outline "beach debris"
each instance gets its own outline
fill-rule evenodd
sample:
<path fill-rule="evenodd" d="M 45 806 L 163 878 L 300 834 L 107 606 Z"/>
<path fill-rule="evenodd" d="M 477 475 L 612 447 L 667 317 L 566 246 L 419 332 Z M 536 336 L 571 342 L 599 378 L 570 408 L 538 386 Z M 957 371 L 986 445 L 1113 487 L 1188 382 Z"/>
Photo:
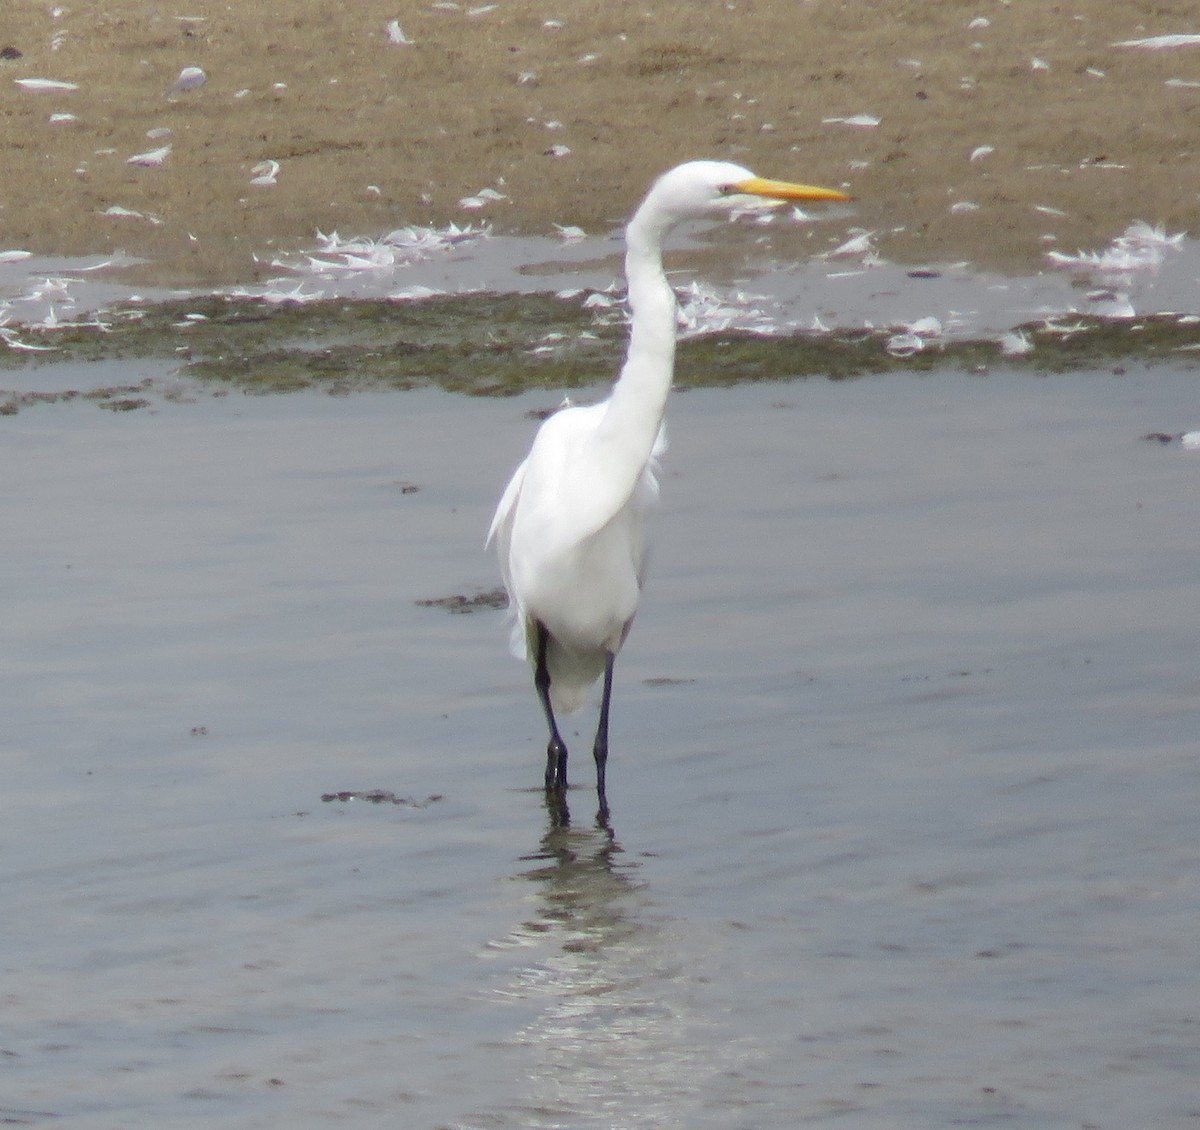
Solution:
<path fill-rule="evenodd" d="M 1156 50 L 1171 49 L 1186 46 L 1200 45 L 1200 34 L 1166 34 L 1150 37 L 1116 42 L 1111 45 L 1118 48 L 1134 48 Z"/>
<path fill-rule="evenodd" d="M 73 82 L 44 78 L 32 77 L 28 78 L 14 79 L 14 84 L 27 91 L 36 93 L 57 92 L 68 92 L 78 90 L 80 85 Z"/>
<path fill-rule="evenodd" d="M 889 336 L 885 342 L 885 350 L 893 356 L 901 359 L 910 357 L 922 351 L 925 347 L 925 343 L 920 336 L 906 332 L 901 332 Z"/>
<path fill-rule="evenodd" d="M 167 145 L 129 157 L 126 162 L 129 165 L 141 167 L 158 167 L 164 164 L 166 157 L 172 152 L 172 144 Z"/>
<path fill-rule="evenodd" d="M 423 808 L 444 799 L 442 794 L 431 794 L 422 801 L 410 796 L 402 797 L 389 790 L 379 789 L 369 789 L 367 790 L 345 790 L 322 794 L 320 799 L 324 802 L 341 801 L 339 802 L 363 801 L 375 804 L 387 804 L 415 808 Z"/>
<path fill-rule="evenodd" d="M 470 595 L 459 593 L 437 598 L 418 599 L 413 602 L 417 607 L 440 608 L 455 614 L 466 614 L 481 609 L 504 609 L 508 604 L 508 595 L 502 587 L 474 592 Z"/>
<path fill-rule="evenodd" d="M 904 324 L 884 342 L 885 348 L 892 356 L 900 358 L 908 357 L 923 351 L 932 344 L 940 344 L 945 335 L 944 327 L 939 319 L 931 315 L 927 315 L 912 322 Z"/>
<path fill-rule="evenodd" d="M 516 82 L 520 85 L 529 85 L 536 84 L 538 77 L 537 72 L 531 71 L 520 71 L 516 77 Z"/>
<path fill-rule="evenodd" d="M 556 144 L 543 151 L 544 155 L 556 158 L 561 158 L 569 155 L 571 152 L 570 148 L 565 145 L 560 144 Z"/>
<path fill-rule="evenodd" d="M 1045 60 L 1036 56 L 1030 59 L 1030 68 L 1034 71 L 1050 71 L 1050 64 Z"/>
<path fill-rule="evenodd" d="M 951 214 L 961 214 L 973 212 L 979 210 L 981 206 L 977 202 L 963 200 L 953 203 L 950 207 Z"/>
<path fill-rule="evenodd" d="M 268 159 L 257 163 L 249 170 L 254 174 L 250 182 L 250 186 L 263 187 L 274 186 L 277 182 L 277 177 L 280 167 L 280 162 Z"/>
<path fill-rule="evenodd" d="M 12 61 L 23 57 L 23 52 L 13 45 L 9 44 L 0 49 L 0 59 Z"/>
<path fill-rule="evenodd" d="M 66 124 L 78 120 L 75 114 L 68 112 L 55 112 L 50 115 L 49 120 L 51 124 Z"/>
<path fill-rule="evenodd" d="M 177 77 L 168 88 L 166 92 L 168 96 L 179 93 L 197 89 L 205 84 L 207 77 L 204 71 L 196 66 L 187 66 L 182 69 Z"/>
<path fill-rule="evenodd" d="M 399 23 L 398 19 L 392 19 L 386 26 L 386 31 L 388 42 L 394 45 L 411 45 L 413 41 L 405 35 Z"/>
<path fill-rule="evenodd" d="M 1141 440 L 1157 442 L 1163 445 L 1178 443 L 1183 449 L 1200 451 L 1200 430 L 1180 433 L 1168 433 L 1160 431 L 1152 431 L 1141 436 Z"/>

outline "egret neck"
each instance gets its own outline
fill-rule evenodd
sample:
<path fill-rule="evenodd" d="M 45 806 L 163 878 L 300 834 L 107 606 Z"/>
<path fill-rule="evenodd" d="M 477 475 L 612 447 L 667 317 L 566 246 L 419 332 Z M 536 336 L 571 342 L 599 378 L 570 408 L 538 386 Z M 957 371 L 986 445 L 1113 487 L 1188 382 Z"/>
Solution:
<path fill-rule="evenodd" d="M 653 194 L 631 220 L 626 231 L 627 249 L 625 261 L 631 328 L 626 360 L 610 396 L 604 417 L 595 438 L 608 448 L 607 474 L 620 473 L 620 483 L 610 480 L 608 489 L 623 499 L 631 495 L 651 455 L 660 430 L 672 381 L 676 338 L 676 302 L 662 265 L 662 243 L 672 224 L 654 204 Z"/>

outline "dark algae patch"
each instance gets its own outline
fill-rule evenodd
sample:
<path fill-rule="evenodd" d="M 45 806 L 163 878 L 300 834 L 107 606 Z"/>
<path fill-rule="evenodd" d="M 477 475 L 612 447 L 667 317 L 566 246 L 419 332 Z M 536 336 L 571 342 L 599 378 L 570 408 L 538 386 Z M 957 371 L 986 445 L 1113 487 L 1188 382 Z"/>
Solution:
<path fill-rule="evenodd" d="M 332 393 L 434 386 L 471 395 L 508 396 L 533 388 L 575 388 L 608 383 L 620 368 L 626 341 L 626 326 L 596 320 L 579 298 L 565 300 L 546 295 L 474 294 L 408 302 L 336 299 L 301 304 L 219 296 L 117 306 L 83 323 L 21 328 L 22 349 L 0 346 L 0 370 L 64 362 L 157 358 L 176 364 L 176 374 L 216 387 L 260 394 L 318 388 Z M 1069 324 L 1038 322 L 1019 327 L 1031 348 L 1020 356 L 1004 356 L 996 340 L 948 338 L 906 357 L 889 353 L 890 330 L 847 330 L 769 335 L 733 331 L 691 338 L 679 343 L 675 384 L 682 388 L 823 376 L 834 380 L 895 371 L 929 372 L 948 367 L 980 373 L 995 365 L 1041 373 L 1109 367 L 1124 361 L 1179 363 L 1200 352 L 1200 324 L 1168 314 L 1125 321 L 1080 317 Z M 127 387 L 97 399 L 115 411 L 143 407 L 142 387 Z M 40 399 L 62 399 L 70 395 L 0 392 L 0 412 L 11 413 Z"/>

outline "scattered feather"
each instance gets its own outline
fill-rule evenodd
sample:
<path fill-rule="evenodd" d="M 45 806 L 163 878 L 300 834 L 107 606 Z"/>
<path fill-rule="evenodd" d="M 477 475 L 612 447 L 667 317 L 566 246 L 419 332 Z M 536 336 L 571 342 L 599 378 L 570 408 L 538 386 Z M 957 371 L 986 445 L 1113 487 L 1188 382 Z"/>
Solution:
<path fill-rule="evenodd" d="M 941 338 L 944 334 L 944 329 L 940 320 L 930 314 L 908 324 L 904 327 L 908 332 L 923 337 Z"/>
<path fill-rule="evenodd" d="M 1118 48 L 1134 48 L 1155 50 L 1170 49 L 1185 46 L 1200 45 L 1200 34 L 1168 34 L 1151 37 L 1117 42 L 1111 45 Z"/>
<path fill-rule="evenodd" d="M 407 37 L 401 28 L 398 19 L 393 19 L 386 26 L 386 32 L 389 43 L 396 45 L 410 45 L 413 41 Z"/>
<path fill-rule="evenodd" d="M 562 225 L 555 223 L 554 226 L 560 238 L 565 242 L 573 242 L 582 240 L 586 238 L 586 232 L 581 227 L 570 225 Z"/>
<path fill-rule="evenodd" d="M 1166 86 L 1176 88 L 1184 88 L 1191 89 L 1200 88 L 1200 81 L 1176 78 L 1172 78 L 1165 81 Z"/>
<path fill-rule="evenodd" d="M 164 164 L 165 160 L 172 150 L 172 145 L 168 144 L 153 150 L 133 155 L 127 159 L 126 163 L 133 166 L 146 167 L 158 167 Z"/>
<path fill-rule="evenodd" d="M 278 161 L 268 159 L 255 164 L 250 170 L 254 176 L 249 182 L 251 186 L 262 187 L 273 186 L 277 184 L 277 175 L 281 166 Z"/>
<path fill-rule="evenodd" d="M 544 155 L 550 156 L 556 158 L 561 158 L 571 154 L 570 148 L 564 145 L 556 144 L 544 151 Z"/>
<path fill-rule="evenodd" d="M 398 228 L 379 239 L 364 237 L 344 240 L 335 232 L 328 235 L 318 231 L 319 251 L 305 255 L 302 262 L 277 261 L 276 265 L 286 269 L 320 275 L 345 275 L 363 272 L 375 274 L 384 273 L 445 254 L 456 247 L 487 238 L 491 228 L 469 225 L 462 227 L 452 224 L 443 230 L 415 227 Z"/>
<path fill-rule="evenodd" d="M 862 232 L 846 241 L 831 251 L 825 253 L 824 258 L 843 258 L 874 255 L 874 249 L 873 242 L 875 232 Z"/>
<path fill-rule="evenodd" d="M 951 214 L 960 214 L 972 212 L 979 210 L 981 206 L 978 203 L 970 201 L 961 201 L 953 203 L 950 207 Z"/>
<path fill-rule="evenodd" d="M 391 301 L 404 302 L 424 301 L 432 298 L 447 295 L 447 291 L 417 284 L 394 292 L 388 296 Z"/>
<path fill-rule="evenodd" d="M 75 114 L 67 112 L 57 112 L 51 114 L 49 120 L 52 124 L 64 124 L 76 121 L 77 117 Z"/>
<path fill-rule="evenodd" d="M 1164 261 L 1167 250 L 1178 247 L 1187 234 L 1182 232 L 1170 236 L 1162 226 L 1153 227 L 1142 220 L 1130 225 L 1123 234 L 1115 239 L 1110 247 L 1101 252 L 1088 252 L 1078 251 L 1073 255 L 1055 251 L 1048 252 L 1047 257 L 1053 265 L 1073 269 L 1081 268 L 1105 274 L 1124 273 L 1157 268 Z"/>
<path fill-rule="evenodd" d="M 194 66 L 187 66 L 182 69 L 177 77 L 167 90 L 168 95 L 196 89 L 202 86 L 207 80 L 207 76 L 201 68 Z"/>
<path fill-rule="evenodd" d="M 145 213 L 118 205 L 113 205 L 99 213 L 102 215 L 120 218 L 143 219 L 155 225 L 161 225 L 163 222 L 161 218 L 151 213 Z"/>
<path fill-rule="evenodd" d="M 974 162 L 978 161 L 991 154 L 996 150 L 994 146 L 985 144 L 977 147 L 970 154 L 970 161 Z"/>
<path fill-rule="evenodd" d="M 1098 317 L 1114 320 L 1128 320 L 1137 316 L 1136 311 L 1128 295 L 1122 292 L 1108 290 L 1092 291 L 1087 296 L 1091 306 L 1090 312 Z"/>
<path fill-rule="evenodd" d="M 733 331 L 767 335 L 779 332 L 780 324 L 763 310 L 764 299 L 738 292 L 724 294 L 694 281 L 680 296 L 677 313 L 679 335 L 684 339 L 707 334 Z"/>
<path fill-rule="evenodd" d="M 458 201 L 458 208 L 466 210 L 478 210 L 484 208 L 490 203 L 509 199 L 506 195 L 492 188 L 484 188 L 474 195 L 463 198 Z"/>
<path fill-rule="evenodd" d="M 78 90 L 79 84 L 67 81 L 42 78 L 13 79 L 15 84 L 27 91 L 38 93 L 47 92 L 66 92 Z"/>
<path fill-rule="evenodd" d="M 882 120 L 874 115 L 864 113 L 846 117 L 831 117 L 822 119 L 822 124 L 841 124 L 856 128 L 876 128 Z"/>
<path fill-rule="evenodd" d="M 1031 71 L 1049 71 L 1050 67 L 1049 63 L 1039 57 L 1033 57 L 1030 62 Z"/>
<path fill-rule="evenodd" d="M 1003 334 L 996 340 L 1001 352 L 1004 356 L 1022 356 L 1030 352 L 1035 348 L 1023 330 L 1013 330 Z"/>

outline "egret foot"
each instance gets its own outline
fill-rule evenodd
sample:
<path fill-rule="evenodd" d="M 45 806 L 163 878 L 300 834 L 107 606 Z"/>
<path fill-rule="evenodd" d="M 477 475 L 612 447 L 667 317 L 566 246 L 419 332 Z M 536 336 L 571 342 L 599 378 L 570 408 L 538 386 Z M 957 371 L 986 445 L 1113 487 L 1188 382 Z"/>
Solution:
<path fill-rule="evenodd" d="M 547 791 L 557 790 L 562 791 L 567 790 L 567 765 L 568 753 L 567 748 L 556 731 L 550 739 L 547 749 L 547 762 L 545 776 L 545 787 Z"/>

